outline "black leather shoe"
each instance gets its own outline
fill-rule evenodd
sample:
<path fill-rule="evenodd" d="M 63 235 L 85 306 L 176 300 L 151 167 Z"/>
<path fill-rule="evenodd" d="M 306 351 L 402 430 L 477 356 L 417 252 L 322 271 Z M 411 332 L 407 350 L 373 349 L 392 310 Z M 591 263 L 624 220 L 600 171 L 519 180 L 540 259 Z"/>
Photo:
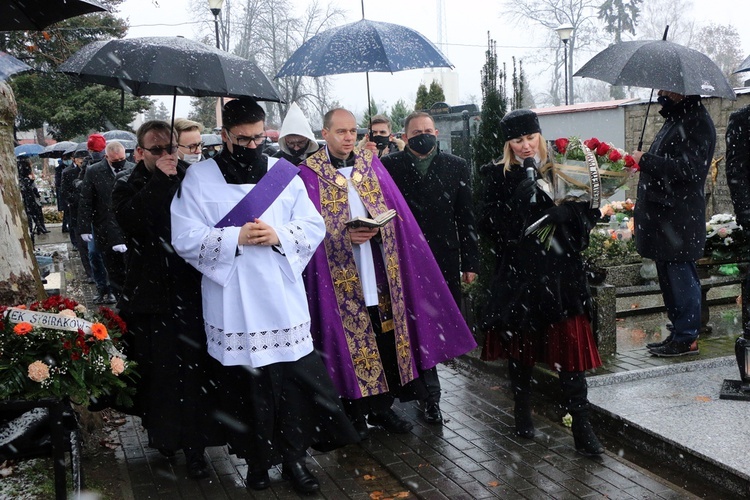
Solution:
<path fill-rule="evenodd" d="M 282 469 L 282 477 L 292 482 L 294 489 L 300 493 L 305 494 L 312 494 L 319 490 L 320 486 L 317 478 L 309 471 L 304 462 L 304 458 L 294 463 L 284 463 Z"/>
<path fill-rule="evenodd" d="M 425 402 L 423 410 L 423 418 L 427 423 L 432 424 L 439 424 L 443 422 L 442 414 L 438 402 Z"/>
<path fill-rule="evenodd" d="M 406 420 L 401 418 L 395 413 L 393 409 L 389 409 L 379 413 L 372 413 L 368 416 L 367 420 L 370 425 L 382 427 L 384 429 L 389 432 L 400 434 L 408 433 L 414 426 Z"/>
<path fill-rule="evenodd" d="M 659 342 L 655 342 L 646 344 L 646 348 L 649 349 L 653 349 L 663 347 L 671 342 L 674 336 L 670 333 L 668 337 L 663 340 Z"/>
<path fill-rule="evenodd" d="M 699 354 L 699 350 L 697 342 L 697 338 L 696 340 L 680 341 L 673 340 L 673 341 L 660 347 L 649 349 L 649 351 L 653 356 L 662 357 L 676 357 L 686 355 L 695 355 Z"/>
<path fill-rule="evenodd" d="M 207 478 L 210 476 L 204 456 L 204 448 L 196 449 L 187 448 L 185 452 L 188 476 L 193 479 L 202 479 Z"/>
<path fill-rule="evenodd" d="M 267 470 L 262 470 L 254 471 L 248 468 L 248 472 L 246 476 L 246 488 L 257 491 L 263 490 L 269 488 L 271 484 L 271 481 Z"/>

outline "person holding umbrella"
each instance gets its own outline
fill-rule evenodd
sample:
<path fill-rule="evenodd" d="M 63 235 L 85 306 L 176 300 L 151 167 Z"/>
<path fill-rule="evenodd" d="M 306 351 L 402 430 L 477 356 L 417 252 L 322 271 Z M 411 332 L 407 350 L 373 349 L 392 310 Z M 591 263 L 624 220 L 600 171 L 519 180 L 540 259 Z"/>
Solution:
<path fill-rule="evenodd" d="M 499 123 L 501 135 L 506 139 L 502 159 L 482 167 L 481 171 L 484 193 L 478 226 L 481 236 L 491 243 L 496 259 L 496 270 L 490 285 L 490 293 L 479 326 L 487 334 L 481 359 L 507 358 L 515 404 L 514 411 L 516 434 L 530 440 L 535 434 L 530 405 L 533 366 L 538 362 L 544 362 L 557 372 L 566 407 L 572 418 L 572 430 L 576 451 L 587 456 L 601 455 L 604 451 L 590 423 L 585 371 L 602 365 L 590 325 L 592 303 L 580 252 L 588 246 L 590 232 L 600 215 L 598 209 L 590 209 L 587 202 L 567 202 L 557 205 L 547 193 L 552 193 L 551 180 L 544 172 L 551 163 L 536 113 L 530 110 L 520 109 L 506 114 Z M 544 215 L 556 227 L 549 245 L 533 234 L 525 235 L 526 228 Z"/>
<path fill-rule="evenodd" d="M 660 357 L 669 357 L 698 354 L 697 340 L 701 326 L 701 289 L 695 261 L 703 256 L 706 236 L 705 223 L 705 199 L 704 186 L 715 148 L 716 134 L 714 124 L 699 95 L 685 95 L 659 89 L 658 100 L 662 107 L 659 113 L 666 119 L 647 152 L 633 151 L 633 158 L 640 167 L 636 205 L 634 214 L 636 247 L 640 255 L 655 261 L 662 295 L 671 326 L 669 336 L 663 341 L 646 345 L 651 354 Z"/>

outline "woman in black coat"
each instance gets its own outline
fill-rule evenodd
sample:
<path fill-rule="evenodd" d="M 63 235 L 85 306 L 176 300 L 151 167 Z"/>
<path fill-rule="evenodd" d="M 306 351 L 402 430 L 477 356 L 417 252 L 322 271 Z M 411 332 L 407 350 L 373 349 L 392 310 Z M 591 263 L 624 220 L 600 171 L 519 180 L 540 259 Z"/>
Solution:
<path fill-rule="evenodd" d="M 17 160 L 17 164 L 19 180 L 19 186 L 27 217 L 29 226 L 32 236 L 35 234 L 45 234 L 50 232 L 46 227 L 41 202 L 41 196 L 35 184 L 30 160 L 20 156 Z"/>
<path fill-rule="evenodd" d="M 588 246 L 590 231 L 599 216 L 598 210 L 591 210 L 586 203 L 566 202 L 556 205 L 548 193 L 554 192 L 546 145 L 535 113 L 528 110 L 515 110 L 501 119 L 500 128 L 506 139 L 503 160 L 482 167 L 484 189 L 483 206 L 478 224 L 481 235 L 492 243 L 497 260 L 488 303 L 482 316 L 481 326 L 486 335 L 482 358 L 488 360 L 507 357 L 515 402 L 514 414 L 517 434 L 526 439 L 534 436 L 530 404 L 532 367 L 537 362 L 544 362 L 558 372 L 568 411 L 573 417 L 572 429 L 577 450 L 586 455 L 603 454 L 603 448 L 596 437 L 589 421 L 587 388 L 584 371 L 601 365 L 590 323 L 590 297 L 580 252 Z M 536 234 L 524 235 L 526 228 L 544 215 L 555 228 L 550 241 L 541 241 Z"/>
<path fill-rule="evenodd" d="M 171 245 L 171 228 L 170 205 L 188 165 L 180 161 L 177 165 L 177 175 L 168 176 L 153 164 L 154 154 L 138 163 L 130 173 L 118 176 L 111 196 L 117 222 L 128 239 L 128 269 L 122 296 L 118 304 L 121 315 L 128 325 L 130 354 L 138 363 L 139 380 L 136 397 L 136 410 L 149 434 L 150 445 L 169 457 L 181 448 L 185 452 L 189 476 L 195 478 L 209 477 L 204 456 L 204 447 L 225 444 L 213 415 L 218 405 L 210 378 L 200 292 L 201 274 L 177 255 Z M 139 130 L 139 145 L 156 133 L 159 144 L 169 144 L 169 125 L 162 122 L 148 122 L 141 127 L 151 126 L 144 134 Z"/>

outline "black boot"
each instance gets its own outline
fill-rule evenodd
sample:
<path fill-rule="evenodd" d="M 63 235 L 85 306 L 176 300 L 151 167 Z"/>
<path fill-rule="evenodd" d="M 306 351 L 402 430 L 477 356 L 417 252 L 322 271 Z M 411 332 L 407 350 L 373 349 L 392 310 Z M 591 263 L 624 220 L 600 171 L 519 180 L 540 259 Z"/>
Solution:
<path fill-rule="evenodd" d="M 204 448 L 185 448 L 183 453 L 185 453 L 188 476 L 194 479 L 199 479 L 208 478 L 210 475 L 207 464 L 205 460 Z"/>
<path fill-rule="evenodd" d="M 516 360 L 509 359 L 508 364 L 511 383 L 514 396 L 514 414 L 516 433 L 519 436 L 528 439 L 533 439 L 535 432 L 531 414 L 531 381 L 532 367 L 523 366 Z"/>
<path fill-rule="evenodd" d="M 296 461 L 283 464 L 282 471 L 282 477 L 287 480 L 291 481 L 292 485 L 297 492 L 307 495 L 312 494 L 320 489 L 319 480 L 307 469 L 304 458 Z"/>
<path fill-rule="evenodd" d="M 566 407 L 572 418 L 572 430 L 576 450 L 586 456 L 596 456 L 604 453 L 604 449 L 595 434 L 589 419 L 589 403 L 587 397 L 587 384 L 584 372 L 559 372 L 559 378 L 564 397 Z"/>

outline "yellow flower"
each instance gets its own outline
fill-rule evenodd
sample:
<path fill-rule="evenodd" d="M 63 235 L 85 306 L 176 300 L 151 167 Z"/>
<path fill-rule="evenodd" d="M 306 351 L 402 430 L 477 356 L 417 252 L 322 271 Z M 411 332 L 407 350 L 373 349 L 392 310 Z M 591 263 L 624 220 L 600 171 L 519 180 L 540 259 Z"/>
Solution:
<path fill-rule="evenodd" d="M 49 378 L 50 374 L 49 372 L 49 368 L 46 364 L 41 361 L 37 360 L 30 364 L 28 368 L 28 377 L 32 380 L 36 382 L 41 382 Z"/>
<path fill-rule="evenodd" d="M 23 322 L 16 324 L 13 329 L 16 334 L 19 335 L 25 335 L 32 331 L 33 327 L 30 323 L 26 322 Z"/>
<path fill-rule="evenodd" d="M 119 376 L 125 369 L 125 364 L 123 359 L 119 357 L 114 357 L 110 359 L 110 363 L 111 371 L 115 376 Z"/>
<path fill-rule="evenodd" d="M 106 327 L 101 323 L 95 323 L 91 325 L 92 335 L 98 340 L 104 340 L 108 338 L 108 333 Z"/>

